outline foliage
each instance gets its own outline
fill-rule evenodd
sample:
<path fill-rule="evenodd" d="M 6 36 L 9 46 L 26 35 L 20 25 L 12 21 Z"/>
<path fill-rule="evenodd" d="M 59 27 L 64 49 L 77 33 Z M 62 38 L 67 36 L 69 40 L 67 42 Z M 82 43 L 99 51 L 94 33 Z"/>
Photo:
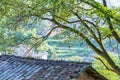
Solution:
<path fill-rule="evenodd" d="M 106 68 L 103 63 L 102 64 L 100 60 L 94 60 L 93 63 L 93 67 L 99 72 L 103 75 L 109 80 L 119 80 L 120 78 L 118 75 L 111 71 L 106 69 Z M 115 53 L 110 53 L 112 52 L 109 53 L 112 59 L 118 64 L 120 64 L 120 62 L 118 58 L 118 55 Z M 109 68 L 111 68 L 107 61 L 103 58 L 98 55 L 96 55 L 96 57 L 101 59 Z M 117 55 L 114 55 L 115 54 Z"/>

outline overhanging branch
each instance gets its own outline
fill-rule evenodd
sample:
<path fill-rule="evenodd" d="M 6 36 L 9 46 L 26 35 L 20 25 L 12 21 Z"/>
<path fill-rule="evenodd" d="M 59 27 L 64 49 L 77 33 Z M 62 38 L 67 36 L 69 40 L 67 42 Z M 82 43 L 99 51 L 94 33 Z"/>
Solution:
<path fill-rule="evenodd" d="M 103 52 L 96 47 L 95 46 L 95 45 L 91 43 L 92 42 L 88 39 L 89 38 L 84 35 L 84 34 L 77 30 L 70 27 L 64 25 L 58 22 L 54 19 L 53 19 L 55 24 L 56 24 L 60 27 L 58 28 L 62 28 L 70 31 L 78 35 L 84 40 L 85 40 L 85 41 L 89 46 L 90 47 L 97 53 L 102 56 L 103 56 Z"/>

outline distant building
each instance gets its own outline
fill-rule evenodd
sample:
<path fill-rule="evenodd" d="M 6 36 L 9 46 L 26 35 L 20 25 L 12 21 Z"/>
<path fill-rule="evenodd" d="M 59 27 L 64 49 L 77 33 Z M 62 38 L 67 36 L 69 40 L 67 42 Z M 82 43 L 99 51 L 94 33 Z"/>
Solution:
<path fill-rule="evenodd" d="M 48 58 L 48 52 L 47 51 L 43 51 L 41 52 L 35 53 L 30 56 L 37 59 L 43 59 L 47 60 Z"/>
<path fill-rule="evenodd" d="M 99 74 L 96 70 L 91 67 L 91 63 L 81 62 L 82 63 L 78 62 L 74 62 L 62 61 L 44 60 L 30 58 L 26 58 L 18 57 L 10 55 L 1 55 L 0 58 L 0 80 L 107 80 L 106 78 Z"/>

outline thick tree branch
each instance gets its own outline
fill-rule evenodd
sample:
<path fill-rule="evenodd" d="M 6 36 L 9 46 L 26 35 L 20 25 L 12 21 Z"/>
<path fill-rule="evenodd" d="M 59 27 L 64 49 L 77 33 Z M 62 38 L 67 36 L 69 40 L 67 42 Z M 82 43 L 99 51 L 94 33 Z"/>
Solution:
<path fill-rule="evenodd" d="M 106 0 L 103 0 L 103 4 L 106 8 L 107 6 Z"/>
<path fill-rule="evenodd" d="M 118 42 L 119 44 L 120 42 L 120 37 L 115 30 L 114 31 L 113 25 L 109 16 L 105 14 L 105 16 L 107 20 L 109 27 L 110 30 L 114 37 Z M 106 8 L 107 6 L 106 0 L 103 0 L 103 4 Z"/>
<path fill-rule="evenodd" d="M 110 68 L 105 64 L 103 60 L 97 57 L 93 57 L 98 60 L 104 65 L 106 69 L 111 71 L 117 73 L 116 71 Z"/>
<path fill-rule="evenodd" d="M 99 42 L 98 39 L 95 34 L 92 30 L 88 25 L 88 24 L 85 23 L 83 19 L 82 21 L 82 19 L 78 14 L 71 10 L 71 12 L 79 18 L 81 23 L 88 29 L 93 36 L 96 41 Z"/>
<path fill-rule="evenodd" d="M 73 11 L 71 12 L 78 17 L 83 25 L 86 27 L 93 36 L 95 40 L 103 51 L 106 53 L 107 53 L 107 52 L 104 47 L 102 43 L 103 42 L 98 39 L 100 38 L 97 38 L 97 35 L 96 37 L 95 32 L 93 32 L 91 28 L 90 29 L 89 25 L 84 22 L 84 20 L 82 20 L 82 19 L 78 14 Z M 92 23 L 92 25 L 93 25 L 93 24 Z M 95 26 L 95 25 L 94 24 L 94 26 Z"/>
<path fill-rule="evenodd" d="M 60 29 L 61 28 L 62 28 L 72 32 L 78 35 L 84 40 L 85 40 L 85 41 L 89 46 L 90 47 L 97 53 L 102 56 L 103 56 L 103 52 L 96 47 L 95 48 L 95 44 L 94 46 L 91 42 L 84 34 L 77 30 L 70 27 L 64 25 L 58 22 L 54 19 L 54 23 L 58 25 Z"/>
<path fill-rule="evenodd" d="M 110 18 L 108 17 L 106 17 L 109 27 L 110 30 L 112 34 L 116 40 L 116 42 L 117 40 L 119 44 L 120 42 L 120 37 L 115 30 L 114 31 L 113 25 Z"/>
<path fill-rule="evenodd" d="M 77 30 L 66 26 L 59 23 L 60 22 L 55 21 L 56 24 L 60 26 L 59 27 L 70 31 L 74 33 L 79 35 L 88 45 L 90 47 L 98 54 L 107 60 L 108 62 L 114 70 L 118 71 L 117 74 L 119 74 L 119 71 L 117 70 L 120 70 L 118 66 L 116 66 L 116 65 L 112 59 L 110 57 L 106 51 L 104 52 L 100 50 L 91 43 L 91 41 L 89 41 L 89 39 L 82 33 Z"/>
<path fill-rule="evenodd" d="M 120 73 L 119 69 L 120 71 L 120 68 L 117 66 L 116 65 L 112 59 L 110 57 L 106 51 L 107 50 L 102 51 L 100 50 L 95 46 L 90 42 L 92 41 L 89 41 L 89 40 L 84 34 L 77 30 L 70 27 L 64 26 L 66 25 L 61 24 L 55 20 L 54 21 L 58 26 L 59 24 L 59 27 L 70 31 L 74 33 L 79 35 L 88 45 L 90 47 L 98 54 L 104 58 L 106 60 L 107 60 L 111 67 L 116 71 L 117 71 L 117 75 L 118 74 L 120 74 L 119 71 Z"/>

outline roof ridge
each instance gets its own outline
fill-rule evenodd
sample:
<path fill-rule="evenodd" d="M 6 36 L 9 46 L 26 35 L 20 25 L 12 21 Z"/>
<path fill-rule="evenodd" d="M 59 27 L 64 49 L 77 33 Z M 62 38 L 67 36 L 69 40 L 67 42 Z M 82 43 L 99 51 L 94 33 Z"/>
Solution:
<path fill-rule="evenodd" d="M 70 63 L 74 63 L 83 64 L 92 65 L 92 63 L 86 62 L 81 62 L 71 61 L 57 60 L 47 60 L 41 59 L 37 59 L 30 57 L 24 57 L 12 55 L 0 55 L 0 58 L 9 59 L 7 58 L 16 59 L 19 61 L 29 61 L 42 62 L 40 61 L 44 62 L 47 61 L 48 62 L 52 62 L 50 63 L 55 62 L 59 62 Z"/>

